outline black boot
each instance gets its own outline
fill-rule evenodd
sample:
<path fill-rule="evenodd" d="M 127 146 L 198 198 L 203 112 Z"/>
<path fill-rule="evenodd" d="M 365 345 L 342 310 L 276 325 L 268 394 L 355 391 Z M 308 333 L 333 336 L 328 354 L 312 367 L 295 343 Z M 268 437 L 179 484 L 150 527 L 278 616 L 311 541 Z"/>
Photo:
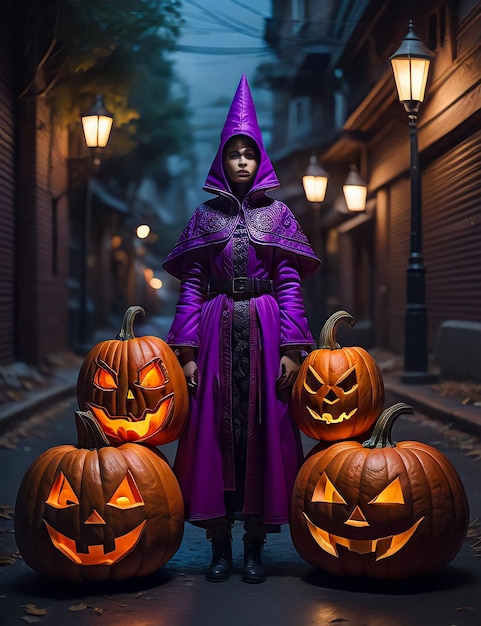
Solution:
<path fill-rule="evenodd" d="M 227 580 L 231 574 L 232 566 L 232 552 L 231 537 L 229 533 L 225 533 L 223 534 L 214 534 L 211 539 L 212 545 L 212 559 L 206 574 L 206 580 L 213 582 L 218 582 Z"/>
<path fill-rule="evenodd" d="M 248 583 L 263 583 L 266 579 L 266 572 L 261 559 L 261 551 L 265 541 L 265 537 L 250 537 L 247 533 L 244 537 L 244 567 L 242 573 L 242 581 Z"/>

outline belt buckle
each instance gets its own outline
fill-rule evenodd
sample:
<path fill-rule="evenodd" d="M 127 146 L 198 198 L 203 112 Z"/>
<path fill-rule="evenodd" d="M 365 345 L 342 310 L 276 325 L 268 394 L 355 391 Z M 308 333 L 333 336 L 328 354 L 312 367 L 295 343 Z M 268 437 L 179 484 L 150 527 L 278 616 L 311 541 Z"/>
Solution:
<path fill-rule="evenodd" d="M 250 285 L 251 279 L 247 277 L 235 277 L 232 282 L 232 294 L 244 294 L 250 290 Z"/>

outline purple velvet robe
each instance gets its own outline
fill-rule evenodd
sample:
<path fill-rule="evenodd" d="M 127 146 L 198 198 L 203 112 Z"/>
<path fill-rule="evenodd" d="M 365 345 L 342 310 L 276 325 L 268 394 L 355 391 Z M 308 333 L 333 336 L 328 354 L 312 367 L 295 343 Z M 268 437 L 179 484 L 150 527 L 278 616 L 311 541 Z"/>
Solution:
<path fill-rule="evenodd" d="M 249 327 L 250 359 L 247 455 L 243 514 L 261 515 L 264 524 L 288 523 L 290 498 L 294 480 L 303 458 L 299 432 L 290 415 L 288 404 L 279 398 L 276 391 L 281 349 L 291 347 L 309 350 L 313 343 L 304 310 L 300 279 L 318 268 L 320 263 L 287 205 L 266 196 L 265 191 L 278 186 L 277 178 L 263 145 L 247 80 L 243 75 L 222 132 L 219 149 L 211 167 L 204 188 L 218 196 L 198 207 L 164 264 L 165 270 L 181 280 L 180 293 L 175 316 L 166 342 L 174 346 L 189 346 L 197 351 L 198 387 L 191 397 L 190 416 L 187 426 L 179 441 L 174 467 L 184 497 L 187 520 L 198 521 L 225 515 L 224 492 L 235 490 L 234 450 L 232 432 L 232 365 L 231 342 L 233 302 L 229 295 L 208 296 L 208 278 L 230 278 L 234 276 L 232 236 L 239 220 L 244 218 L 248 239 L 247 276 L 271 279 L 274 292 L 249 299 Z M 222 167 L 222 151 L 228 139 L 237 134 L 248 135 L 257 142 L 260 154 L 259 167 L 252 187 L 241 204 L 233 195 Z"/>

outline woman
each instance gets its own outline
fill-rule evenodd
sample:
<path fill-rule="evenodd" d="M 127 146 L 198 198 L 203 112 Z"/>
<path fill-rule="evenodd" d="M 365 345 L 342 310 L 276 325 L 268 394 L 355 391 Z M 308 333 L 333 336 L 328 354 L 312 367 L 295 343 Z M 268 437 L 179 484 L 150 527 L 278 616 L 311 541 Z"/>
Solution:
<path fill-rule="evenodd" d="M 165 270 L 181 280 L 179 298 L 173 323 L 166 340 L 176 351 L 191 390 L 190 420 L 180 440 L 174 466 L 185 500 L 186 519 L 205 528 L 212 543 L 212 560 L 205 578 L 211 581 L 227 580 L 232 570 L 231 530 L 234 519 L 243 519 L 245 528 L 243 581 L 250 583 L 264 582 L 266 575 L 260 554 L 267 532 L 278 532 L 281 524 L 287 523 L 291 490 L 302 459 L 299 433 L 288 412 L 288 397 L 304 351 L 310 350 L 313 342 L 305 315 L 301 290 L 301 279 L 318 268 L 320 263 L 287 205 L 266 196 L 266 191 L 279 185 L 274 169 L 265 151 L 247 78 L 242 76 L 222 131 L 220 145 L 203 188 L 216 196 L 199 206 L 164 263 Z"/>

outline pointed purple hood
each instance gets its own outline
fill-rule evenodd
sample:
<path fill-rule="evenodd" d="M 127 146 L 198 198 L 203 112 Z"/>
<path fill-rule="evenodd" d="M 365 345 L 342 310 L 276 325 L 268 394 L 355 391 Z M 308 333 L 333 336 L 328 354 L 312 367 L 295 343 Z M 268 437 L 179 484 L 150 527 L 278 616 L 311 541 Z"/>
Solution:
<path fill-rule="evenodd" d="M 260 129 L 258 123 L 254 102 L 246 76 L 243 73 L 232 102 L 221 134 L 219 147 L 210 169 L 203 189 L 212 193 L 227 192 L 232 193 L 223 168 L 223 152 L 225 145 L 230 138 L 240 134 L 248 136 L 255 141 L 259 149 L 260 157 L 258 169 L 251 190 L 272 189 L 280 185 L 271 162 L 265 150 Z"/>

